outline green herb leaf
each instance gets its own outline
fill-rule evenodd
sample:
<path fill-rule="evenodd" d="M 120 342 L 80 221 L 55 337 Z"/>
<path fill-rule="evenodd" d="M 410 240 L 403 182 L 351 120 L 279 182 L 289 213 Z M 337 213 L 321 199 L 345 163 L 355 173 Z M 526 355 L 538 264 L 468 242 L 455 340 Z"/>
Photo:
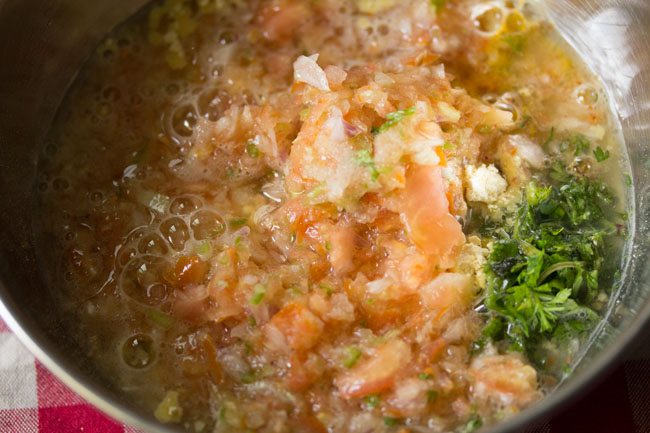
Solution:
<path fill-rule="evenodd" d="M 346 353 L 345 357 L 343 361 L 343 365 L 347 368 L 351 368 L 357 363 L 360 358 L 362 354 L 361 349 L 352 346 L 345 349 Z"/>
<path fill-rule="evenodd" d="M 477 414 L 473 414 L 468 421 L 461 431 L 463 433 L 470 433 L 475 431 L 482 427 L 483 423 L 481 419 Z"/>
<path fill-rule="evenodd" d="M 261 303 L 265 296 L 266 292 L 266 288 L 261 284 L 256 284 L 253 289 L 253 294 L 250 299 L 250 303 L 253 305 L 258 305 Z"/>
<path fill-rule="evenodd" d="M 260 156 L 260 152 L 258 147 L 253 140 L 249 140 L 246 145 L 246 153 L 252 158 L 257 158 Z"/>
<path fill-rule="evenodd" d="M 356 152 L 355 158 L 355 162 L 360 166 L 368 168 L 371 174 L 371 180 L 375 181 L 379 178 L 380 173 L 375 164 L 373 155 L 370 149 L 363 149 Z"/>
<path fill-rule="evenodd" d="M 610 152 L 607 150 L 603 150 L 599 145 L 593 152 L 597 162 L 602 162 L 606 160 L 610 157 Z"/>
<path fill-rule="evenodd" d="M 598 181 L 568 173 L 563 167 L 554 166 L 550 174 L 551 180 L 547 185 L 532 181 L 526 188 L 524 199 L 515 215 L 513 224 L 499 233 L 493 243 L 486 267 L 487 281 L 487 295 L 484 302 L 491 318 L 484 329 L 482 339 L 509 340 L 513 349 L 527 351 L 535 341 L 543 337 L 551 337 L 561 328 L 571 327 L 577 331 L 587 329 L 599 316 L 588 307 L 600 290 L 601 271 L 605 258 L 605 240 L 616 233 L 618 227 L 605 216 L 613 213 L 612 196 L 606 186 Z M 484 345 L 484 340 L 475 343 L 478 350 Z"/>
<path fill-rule="evenodd" d="M 251 370 L 243 374 L 241 378 L 241 382 L 244 384 L 249 384 L 253 383 L 257 381 L 257 376 L 256 372 Z"/>
<path fill-rule="evenodd" d="M 446 2 L 446 0 L 430 0 L 430 3 L 433 8 L 437 11 L 440 11 L 444 6 Z"/>
<path fill-rule="evenodd" d="M 247 218 L 243 217 L 241 218 L 235 218 L 230 220 L 229 223 L 230 227 L 234 229 L 239 228 L 247 224 Z"/>
<path fill-rule="evenodd" d="M 416 110 L 414 106 L 404 110 L 400 110 L 387 114 L 386 118 L 386 122 L 378 127 L 373 127 L 371 131 L 374 135 L 380 134 L 386 131 L 398 123 L 405 118 L 414 114 Z"/>
<path fill-rule="evenodd" d="M 378 406 L 380 403 L 380 398 L 378 394 L 372 394 L 368 395 L 363 398 L 363 402 L 370 408 L 374 408 Z"/>
<path fill-rule="evenodd" d="M 503 36 L 502 38 L 503 42 L 507 45 L 514 54 L 520 55 L 523 53 L 525 46 L 525 36 L 521 34 L 511 33 Z"/>
<path fill-rule="evenodd" d="M 417 375 L 420 380 L 429 380 L 433 378 L 434 377 L 430 374 L 426 373 L 421 373 Z"/>
<path fill-rule="evenodd" d="M 157 325 L 163 328 L 168 329 L 173 325 L 174 321 L 173 317 L 156 309 L 148 309 L 146 312 L 147 317 L 153 322 Z"/>
<path fill-rule="evenodd" d="M 385 425 L 389 427 L 391 427 L 399 425 L 401 422 L 402 421 L 398 418 L 390 417 L 384 417 L 383 420 Z"/>

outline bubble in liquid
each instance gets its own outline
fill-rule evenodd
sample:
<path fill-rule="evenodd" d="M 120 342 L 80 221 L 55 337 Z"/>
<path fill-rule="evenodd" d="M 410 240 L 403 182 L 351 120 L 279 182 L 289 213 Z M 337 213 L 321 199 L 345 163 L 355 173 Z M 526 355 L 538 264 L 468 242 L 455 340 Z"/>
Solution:
<path fill-rule="evenodd" d="M 225 225 L 224 221 L 217 213 L 206 210 L 202 210 L 195 213 L 190 220 L 190 224 L 195 239 L 199 240 L 210 239 L 217 237 L 224 233 L 225 229 Z"/>
<path fill-rule="evenodd" d="M 231 104 L 231 100 L 230 96 L 227 92 L 222 90 L 213 89 L 202 93 L 198 99 L 198 107 L 200 115 L 208 118 L 209 120 L 214 121 L 218 120 L 228 108 Z"/>
<path fill-rule="evenodd" d="M 587 106 L 595 104 L 598 100 L 598 93 L 590 84 L 585 84 L 578 87 L 575 92 L 578 103 L 582 105 L 587 105 Z"/>
<path fill-rule="evenodd" d="M 117 88 L 113 86 L 109 86 L 104 89 L 104 90 L 102 94 L 104 99 L 108 101 L 115 102 L 119 100 L 121 95 L 120 90 Z"/>
<path fill-rule="evenodd" d="M 504 19 L 504 12 L 500 6 L 500 5 L 492 3 L 485 4 L 480 4 L 476 7 L 472 16 L 474 26 L 481 32 L 487 34 L 494 34 L 502 27 Z"/>
<path fill-rule="evenodd" d="M 136 249 L 131 247 L 123 247 L 119 249 L 116 258 L 116 263 L 121 267 L 125 266 L 130 261 L 137 255 Z"/>
<path fill-rule="evenodd" d="M 192 135 L 194 126 L 195 126 L 198 119 L 194 108 L 190 105 L 185 105 L 174 111 L 171 120 L 171 125 L 174 132 L 183 137 L 188 137 Z"/>
<path fill-rule="evenodd" d="M 501 110 L 509 112 L 512 114 L 512 120 L 516 122 L 519 118 L 520 117 L 519 112 L 519 111 L 514 105 L 504 102 L 496 102 L 495 107 Z"/>
<path fill-rule="evenodd" d="M 104 269 L 102 255 L 97 253 L 83 252 L 77 249 L 73 249 L 63 258 L 65 271 L 64 276 L 67 281 L 73 281 L 81 287 L 92 290 L 91 284 L 99 279 Z"/>
<path fill-rule="evenodd" d="M 94 203 L 100 203 L 104 201 L 104 194 L 100 191 L 95 191 L 90 194 L 90 200 Z"/>
<path fill-rule="evenodd" d="M 124 343 L 122 347 L 122 359 L 124 363 L 133 368 L 140 369 L 149 365 L 153 360 L 155 356 L 154 346 L 152 338 L 144 334 L 136 334 L 136 335 L 129 337 Z"/>
<path fill-rule="evenodd" d="M 174 96 L 178 94 L 180 90 L 179 86 L 177 84 L 173 83 L 172 83 L 168 85 L 167 85 L 165 89 L 166 93 L 170 96 Z"/>
<path fill-rule="evenodd" d="M 170 205 L 170 212 L 177 215 L 186 215 L 191 213 L 199 208 L 201 204 L 199 200 L 196 198 L 188 196 L 176 197 L 178 198 L 173 199 Z"/>
<path fill-rule="evenodd" d="M 134 257 L 124 268 L 121 273 L 119 283 L 121 291 L 130 298 L 140 303 L 151 306 L 160 304 L 167 296 L 170 291 L 164 281 L 164 273 L 168 265 L 166 260 L 157 256 L 144 255 Z"/>
<path fill-rule="evenodd" d="M 166 299 L 169 294 L 170 290 L 168 286 L 164 283 L 155 283 L 146 288 L 147 299 L 150 299 L 158 304 L 162 303 Z"/>
<path fill-rule="evenodd" d="M 486 103 L 488 104 L 492 104 L 496 103 L 498 99 L 497 95 L 490 93 L 486 94 L 484 94 L 481 99 Z"/>
<path fill-rule="evenodd" d="M 133 105 L 140 105 L 142 102 L 142 97 L 138 95 L 135 94 L 130 97 L 130 103 Z"/>
<path fill-rule="evenodd" d="M 179 251 L 183 250 L 185 244 L 189 238 L 189 233 L 188 228 L 183 219 L 177 217 L 173 217 L 163 221 L 160 225 L 159 230 L 163 237 L 173 249 Z"/>
<path fill-rule="evenodd" d="M 125 238 L 124 243 L 125 245 L 136 241 L 140 239 L 146 234 L 148 233 L 148 227 L 146 226 L 140 226 L 136 228 L 135 228 L 128 233 Z"/>
<path fill-rule="evenodd" d="M 520 32 L 525 30 L 526 26 L 526 20 L 518 11 L 514 11 L 509 13 L 505 21 L 506 26 L 509 32 Z"/>
<path fill-rule="evenodd" d="M 138 247 L 139 252 L 145 254 L 164 255 L 168 252 L 168 248 L 164 240 L 157 233 L 153 233 L 144 236 L 139 242 Z"/>
<path fill-rule="evenodd" d="M 45 147 L 44 151 L 45 151 L 46 156 L 52 157 L 53 156 L 57 154 L 58 149 L 57 145 L 53 142 L 48 142 Z"/>
<path fill-rule="evenodd" d="M 237 35 L 233 32 L 226 30 L 220 34 L 218 38 L 219 42 L 221 45 L 225 45 L 236 41 L 237 39 Z"/>
<path fill-rule="evenodd" d="M 69 187 L 69 183 L 66 179 L 62 178 L 58 178 L 54 179 L 53 184 L 54 189 L 60 191 L 65 190 Z"/>

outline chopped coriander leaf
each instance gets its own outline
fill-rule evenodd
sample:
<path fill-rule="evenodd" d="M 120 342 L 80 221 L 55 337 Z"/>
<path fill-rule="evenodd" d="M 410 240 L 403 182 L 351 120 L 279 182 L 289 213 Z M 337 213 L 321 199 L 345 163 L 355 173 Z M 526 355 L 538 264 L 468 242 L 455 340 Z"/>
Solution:
<path fill-rule="evenodd" d="M 437 11 L 440 11 L 444 6 L 446 2 L 446 0 L 430 0 L 430 3 L 433 8 Z"/>
<path fill-rule="evenodd" d="M 633 183 L 632 178 L 629 174 L 625 174 L 624 177 L 625 182 L 627 186 L 632 186 Z"/>
<path fill-rule="evenodd" d="M 504 339 L 510 341 L 512 349 L 524 351 L 531 349 L 531 345 L 541 337 L 550 337 L 561 328 L 572 327 L 578 332 L 598 319 L 598 315 L 588 306 L 596 297 L 600 289 L 601 271 L 605 260 L 606 238 L 616 233 L 616 225 L 607 218 L 605 210 L 612 207 L 612 198 L 606 186 L 600 182 L 568 173 L 562 168 L 555 166 L 551 174 L 552 182 L 546 186 L 532 181 L 525 190 L 525 197 L 514 219 L 514 224 L 499 235 L 493 244 L 486 268 L 488 278 L 485 305 L 489 312 L 490 320 L 484 330 L 483 337 L 498 341 Z"/>
<path fill-rule="evenodd" d="M 471 415 L 468 421 L 464 427 L 460 431 L 463 433 L 470 433 L 475 431 L 482 427 L 483 423 L 481 419 L 478 415 L 474 414 L 472 415 Z"/>
<path fill-rule="evenodd" d="M 251 140 L 249 140 L 246 145 L 246 153 L 252 158 L 257 158 L 260 156 L 260 152 L 258 146 Z"/>
<path fill-rule="evenodd" d="M 584 136 L 580 134 L 577 134 L 570 139 L 569 142 L 574 151 L 574 155 L 577 156 L 587 153 L 590 147 L 590 143 L 588 139 Z"/>
<path fill-rule="evenodd" d="M 554 140 L 555 136 L 555 129 L 556 128 L 552 127 L 546 139 L 542 145 L 543 148 L 545 148 Z"/>
<path fill-rule="evenodd" d="M 334 292 L 334 287 L 328 283 L 322 283 L 318 286 L 322 289 L 323 289 L 328 297 L 332 295 Z"/>
<path fill-rule="evenodd" d="M 313 200 L 317 199 L 327 192 L 327 187 L 324 183 L 315 187 L 307 193 L 307 197 L 311 200 Z"/>
<path fill-rule="evenodd" d="M 360 358 L 362 354 L 361 350 L 359 348 L 351 346 L 352 347 L 347 347 L 345 351 L 346 353 L 345 357 L 343 361 L 343 365 L 347 368 L 351 368 L 357 363 Z"/>
<path fill-rule="evenodd" d="M 255 327 L 257 326 L 257 322 L 254 316 L 249 316 L 248 319 L 248 323 L 250 327 Z"/>
<path fill-rule="evenodd" d="M 148 309 L 146 313 L 147 317 L 153 322 L 157 325 L 163 328 L 169 328 L 173 325 L 174 321 L 173 317 L 156 309 Z"/>
<path fill-rule="evenodd" d="M 400 419 L 392 417 L 387 417 L 387 416 L 383 418 L 384 424 L 389 427 L 391 427 L 396 426 L 400 424 Z"/>
<path fill-rule="evenodd" d="M 375 181 L 379 178 L 380 173 L 375 164 L 373 156 L 370 149 L 363 149 L 356 152 L 355 160 L 358 165 L 368 168 L 370 172 L 372 180 Z"/>
<path fill-rule="evenodd" d="M 519 55 L 523 53 L 525 46 L 525 39 L 524 35 L 520 34 L 507 34 L 502 37 L 503 42 L 509 47 L 512 52 Z"/>
<path fill-rule="evenodd" d="M 434 390 L 428 390 L 426 394 L 427 396 L 427 402 L 429 403 L 433 402 L 437 399 L 438 395 L 438 392 Z"/>
<path fill-rule="evenodd" d="M 241 382 L 245 384 L 250 384 L 256 381 L 257 379 L 257 375 L 255 371 L 251 371 L 244 373 L 241 378 Z"/>
<path fill-rule="evenodd" d="M 247 218 L 243 217 L 241 218 L 235 218 L 230 220 L 229 223 L 230 227 L 233 228 L 239 228 L 247 224 Z"/>
<path fill-rule="evenodd" d="M 455 146 L 452 142 L 446 141 L 445 141 L 442 147 L 443 147 L 443 150 L 447 151 L 452 150 L 456 147 Z"/>
<path fill-rule="evenodd" d="M 433 378 L 434 377 L 430 374 L 426 373 L 421 373 L 417 375 L 420 380 L 428 380 Z"/>
<path fill-rule="evenodd" d="M 610 152 L 607 150 L 603 150 L 599 145 L 593 152 L 597 162 L 602 162 L 606 160 L 610 157 Z"/>
<path fill-rule="evenodd" d="M 398 123 L 405 118 L 414 114 L 415 112 L 415 107 L 411 107 L 404 110 L 400 110 L 387 114 L 386 119 L 388 120 L 378 127 L 373 127 L 371 131 L 374 135 L 380 134 L 386 131 Z"/>
<path fill-rule="evenodd" d="M 253 294 L 250 299 L 250 303 L 253 305 L 259 305 L 263 299 L 266 293 L 266 288 L 261 284 L 256 284 L 253 290 Z"/>
<path fill-rule="evenodd" d="M 204 258 L 211 255 L 212 253 L 212 247 L 210 242 L 208 241 L 203 241 L 195 247 L 195 252 L 203 258 Z"/>
<path fill-rule="evenodd" d="M 380 398 L 379 395 L 375 394 L 371 394 L 369 395 L 368 395 L 363 398 L 363 402 L 370 408 L 374 408 L 378 406 L 380 402 Z"/>

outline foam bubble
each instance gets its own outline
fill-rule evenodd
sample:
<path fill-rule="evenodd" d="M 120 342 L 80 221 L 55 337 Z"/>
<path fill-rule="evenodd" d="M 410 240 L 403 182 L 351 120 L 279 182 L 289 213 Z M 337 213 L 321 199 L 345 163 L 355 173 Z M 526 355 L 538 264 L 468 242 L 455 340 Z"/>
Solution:
<path fill-rule="evenodd" d="M 190 238 L 187 223 L 179 217 L 172 217 L 165 220 L 160 224 L 159 229 L 162 236 L 175 251 L 183 251 L 185 244 Z"/>
<path fill-rule="evenodd" d="M 152 255 L 138 255 L 129 261 L 120 274 L 118 282 L 120 289 L 124 295 L 139 303 L 150 306 L 158 305 L 166 299 L 171 290 L 164 282 L 164 274 L 170 263 L 163 257 Z"/>

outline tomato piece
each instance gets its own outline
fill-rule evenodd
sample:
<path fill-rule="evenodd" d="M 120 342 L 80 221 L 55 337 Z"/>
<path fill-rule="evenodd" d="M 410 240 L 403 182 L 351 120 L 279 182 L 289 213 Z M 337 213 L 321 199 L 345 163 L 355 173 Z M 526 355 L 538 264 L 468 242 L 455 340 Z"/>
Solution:
<path fill-rule="evenodd" d="M 449 211 L 449 205 L 443 181 L 441 168 L 437 166 L 414 166 L 408 171 L 406 183 L 403 214 L 406 220 L 409 237 L 422 251 L 429 255 L 434 263 L 444 268 L 450 266 L 454 256 L 465 242 L 465 238 L 460 224 Z"/>
<path fill-rule="evenodd" d="M 395 382 L 396 376 L 411 360 L 411 349 L 403 340 L 396 339 L 390 341 L 379 347 L 373 357 L 360 364 L 351 371 L 338 378 L 335 382 L 341 394 L 344 398 L 353 398 L 362 397 L 369 394 L 381 392 L 391 388 Z"/>
<path fill-rule="evenodd" d="M 276 328 L 284 337 L 289 347 L 294 350 L 299 351 L 304 351 L 316 346 L 323 331 L 324 325 L 322 321 L 304 305 L 295 303 L 286 306 L 271 318 L 270 325 Z"/>

